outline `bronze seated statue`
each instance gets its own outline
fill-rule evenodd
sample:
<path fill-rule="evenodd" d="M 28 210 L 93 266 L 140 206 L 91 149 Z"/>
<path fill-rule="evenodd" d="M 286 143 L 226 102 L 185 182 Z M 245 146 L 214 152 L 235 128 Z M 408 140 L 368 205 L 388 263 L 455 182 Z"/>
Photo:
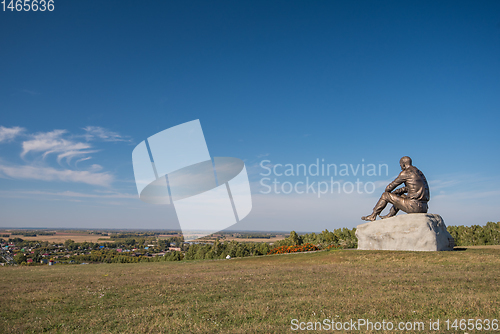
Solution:
<path fill-rule="evenodd" d="M 371 215 L 361 217 L 362 220 L 371 221 L 375 220 L 389 203 L 393 205 L 388 214 L 384 216 L 379 217 L 383 219 L 395 216 L 399 210 L 409 213 L 427 213 L 428 209 L 427 203 L 430 198 L 429 186 L 424 175 L 419 169 L 412 165 L 411 157 L 405 156 L 400 159 L 401 171 L 397 178 L 387 186 L 384 192 L 375 206 Z M 404 183 L 405 186 L 397 189 L 395 188 Z"/>

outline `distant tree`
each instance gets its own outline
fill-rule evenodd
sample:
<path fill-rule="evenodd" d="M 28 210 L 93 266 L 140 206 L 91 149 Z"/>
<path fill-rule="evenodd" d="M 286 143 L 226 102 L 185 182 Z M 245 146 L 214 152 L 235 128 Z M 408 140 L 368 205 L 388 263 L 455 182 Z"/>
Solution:
<path fill-rule="evenodd" d="M 257 255 L 265 255 L 269 252 L 270 248 L 269 244 L 262 242 L 264 243 L 260 243 L 257 248 Z"/>
<path fill-rule="evenodd" d="M 134 246 L 136 244 L 136 240 L 132 238 L 128 238 L 124 240 L 123 243 L 128 246 Z"/>
<path fill-rule="evenodd" d="M 64 243 L 65 248 L 69 250 L 73 250 L 75 247 L 75 242 L 73 240 L 69 239 L 67 239 Z"/>
<path fill-rule="evenodd" d="M 302 239 L 295 231 L 291 231 L 290 234 L 289 238 L 292 243 L 292 245 L 298 245 L 302 244 Z"/>
<path fill-rule="evenodd" d="M 176 251 L 169 253 L 168 260 L 171 261 L 181 261 L 183 258 L 183 256 L 181 252 Z"/>
<path fill-rule="evenodd" d="M 42 261 L 42 257 L 39 252 L 39 251 L 36 250 L 33 256 L 33 262 L 38 263 L 40 263 L 41 259 Z"/>
<path fill-rule="evenodd" d="M 500 244 L 500 222 L 494 223 L 489 221 L 485 226 L 473 225 L 469 227 L 460 225 L 461 226 L 448 226 L 447 229 L 448 231 L 454 239 L 456 246 L 488 245 L 496 245 Z"/>
<path fill-rule="evenodd" d="M 22 243 L 23 241 L 23 239 L 17 237 L 15 238 L 9 238 L 9 240 L 8 241 L 16 244 L 18 243 Z"/>
<path fill-rule="evenodd" d="M 19 253 L 14 256 L 14 260 L 17 264 L 21 264 L 27 260 L 25 255 L 23 253 Z"/>
<path fill-rule="evenodd" d="M 319 243 L 318 236 L 314 232 L 310 234 L 306 234 L 302 236 L 302 239 L 303 243 L 308 243 L 315 244 Z"/>

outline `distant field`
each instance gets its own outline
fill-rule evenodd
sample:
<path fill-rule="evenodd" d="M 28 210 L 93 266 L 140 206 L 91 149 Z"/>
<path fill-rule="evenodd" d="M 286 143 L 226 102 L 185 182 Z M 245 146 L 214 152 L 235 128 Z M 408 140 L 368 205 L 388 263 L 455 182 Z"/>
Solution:
<path fill-rule="evenodd" d="M 161 239 L 165 239 L 173 237 L 180 237 L 183 235 L 177 234 L 162 234 L 157 236 L 159 237 L 157 238 Z"/>
<path fill-rule="evenodd" d="M 485 247 L 452 252 L 414 252 L 345 250 L 310 253 L 241 258 L 228 260 L 168 262 L 127 264 L 69 265 L 27 267 L 0 267 L 0 286 L 1 290 L 0 333 L 36 332 L 82 333 L 291 333 L 291 319 L 303 321 L 322 321 L 327 318 L 342 321 L 364 318 L 374 322 L 379 321 L 410 322 L 423 321 L 427 327 L 429 319 L 440 320 L 441 331 L 405 331 L 405 333 L 465 333 L 459 330 L 443 331 L 445 319 L 498 319 L 500 312 L 500 248 Z M 386 331 L 353 331 L 353 333 L 383 333 Z"/>
<path fill-rule="evenodd" d="M 223 240 L 228 241 L 234 240 L 238 242 L 264 242 L 273 243 L 279 240 L 281 240 L 285 239 L 285 236 L 279 236 L 281 237 L 263 238 L 243 238 L 227 237 Z"/>
<path fill-rule="evenodd" d="M 42 235 L 34 237 L 26 237 L 22 235 L 12 234 L 8 238 L 14 238 L 18 237 L 24 240 L 37 240 L 61 243 L 69 239 L 70 239 L 76 242 L 85 242 L 83 241 L 92 242 L 114 242 L 113 240 L 109 240 L 110 238 L 109 236 L 105 236 L 93 234 L 89 234 L 84 232 L 61 232 L 57 231 L 55 235 Z M 285 238 L 285 236 L 280 236 L 267 239 L 268 238 L 244 238 L 226 237 L 224 240 L 230 241 L 233 240 L 240 242 L 267 242 L 272 243 Z M 177 234 L 165 234 L 163 235 L 158 235 L 159 239 L 165 239 L 173 237 L 181 237 Z M 9 232 L 3 232 L 1 233 L 9 234 Z M 211 240 L 210 238 L 207 239 Z"/>
<path fill-rule="evenodd" d="M 26 237 L 22 235 L 18 235 L 12 234 L 10 238 L 18 237 L 24 240 L 36 240 L 53 242 L 58 243 L 62 243 L 68 239 L 70 239 L 76 242 L 85 242 L 85 241 L 94 243 L 99 241 L 100 242 L 107 241 L 98 239 L 109 239 L 109 236 L 105 236 L 85 233 L 83 232 L 73 232 L 75 233 L 67 232 L 56 232 L 56 235 L 42 235 L 34 237 Z M 110 243 L 114 241 L 109 240 Z"/>

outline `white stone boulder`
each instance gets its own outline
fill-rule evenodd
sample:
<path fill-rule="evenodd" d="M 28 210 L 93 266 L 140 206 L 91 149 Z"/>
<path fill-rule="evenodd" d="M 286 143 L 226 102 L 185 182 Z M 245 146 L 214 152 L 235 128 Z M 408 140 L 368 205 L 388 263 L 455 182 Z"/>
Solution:
<path fill-rule="evenodd" d="M 420 213 L 404 214 L 389 218 L 374 221 L 363 224 L 357 226 L 356 235 L 358 239 L 358 250 L 392 250 L 415 251 L 449 251 L 453 250 L 454 244 L 454 239 L 447 230 L 444 222 L 441 216 L 436 214 Z"/>

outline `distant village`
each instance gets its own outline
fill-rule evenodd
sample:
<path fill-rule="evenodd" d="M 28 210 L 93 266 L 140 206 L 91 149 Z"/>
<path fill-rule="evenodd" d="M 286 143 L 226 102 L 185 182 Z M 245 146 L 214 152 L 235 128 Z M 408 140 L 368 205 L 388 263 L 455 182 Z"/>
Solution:
<path fill-rule="evenodd" d="M 165 235 L 160 232 L 116 232 L 88 231 L 84 233 L 62 233 L 54 231 L 36 231 L 20 231 L 0 232 L 0 265 L 45 265 L 68 264 L 109 263 L 130 263 L 148 261 L 179 261 L 186 257 L 195 259 L 200 256 L 198 250 L 203 245 L 213 246 L 224 249 L 229 247 L 220 246 L 227 237 L 270 240 L 276 238 L 276 234 L 266 233 L 233 233 L 229 234 L 219 233 L 195 242 L 185 242 L 181 234 L 172 231 Z M 86 237 L 90 240 L 91 235 L 96 242 L 83 241 L 79 242 L 74 241 Z M 269 247 L 263 247 L 261 251 L 255 251 L 254 254 L 259 255 L 268 251 Z M 46 240 L 56 237 L 60 238 L 58 242 Z M 60 240 L 62 236 L 67 237 L 65 241 Z M 279 235 L 282 240 L 285 236 Z M 187 253 L 191 248 L 191 254 Z M 233 245 L 238 243 L 233 241 Z"/>
<path fill-rule="evenodd" d="M 100 262 L 103 257 L 108 260 L 119 256 L 143 258 L 150 258 L 164 255 L 170 252 L 181 252 L 189 247 L 189 243 L 184 243 L 181 236 L 175 236 L 160 238 L 154 233 L 115 233 L 109 238 L 92 242 L 76 242 L 69 238 L 63 242 L 42 241 L 46 235 L 55 235 L 57 232 L 24 232 L 24 234 L 2 234 L 0 240 L 0 265 L 11 264 L 44 264 L 51 265 L 58 264 L 87 263 L 84 261 L 95 262 Z M 102 236 L 108 236 L 108 233 L 96 232 Z M 40 240 L 29 240 L 39 236 Z"/>

